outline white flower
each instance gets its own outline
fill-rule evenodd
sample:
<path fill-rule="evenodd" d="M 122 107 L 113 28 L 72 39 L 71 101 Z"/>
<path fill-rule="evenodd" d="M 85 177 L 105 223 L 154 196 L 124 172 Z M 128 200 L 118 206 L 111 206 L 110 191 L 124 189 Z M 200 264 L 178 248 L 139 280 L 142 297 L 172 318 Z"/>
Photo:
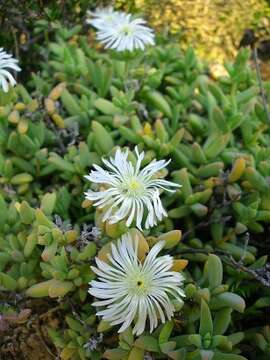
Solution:
<path fill-rule="evenodd" d="M 113 49 L 117 51 L 126 51 L 124 50 L 132 51 L 136 49 L 144 50 L 145 45 L 154 45 L 154 31 L 145 25 L 146 22 L 142 19 L 138 18 L 132 20 L 131 14 L 120 14 L 119 18 L 110 26 L 106 26 L 100 27 L 97 33 L 97 39 L 106 46 L 104 47 Z"/>
<path fill-rule="evenodd" d="M 133 329 L 133 333 L 139 335 L 144 331 L 147 319 L 149 320 L 150 328 L 151 333 L 158 325 L 158 318 L 162 323 L 171 318 L 175 310 L 171 300 L 180 301 L 185 295 L 181 287 L 184 279 L 180 273 L 170 270 L 173 265 L 173 258 L 168 255 L 157 257 L 164 244 L 162 241 L 154 245 L 142 264 L 137 258 L 138 240 L 134 241 L 130 234 L 125 234 L 117 243 L 117 245 L 111 244 L 111 254 L 108 254 L 109 264 L 102 261 L 96 257 L 97 267 L 92 267 L 92 269 L 98 276 L 98 281 L 92 280 L 90 286 L 89 293 L 100 300 L 93 303 L 93 306 L 101 306 L 106 308 L 96 313 L 112 325 L 117 325 L 122 324 L 118 332 L 122 332 L 130 326 L 134 320 L 135 325 Z"/>
<path fill-rule="evenodd" d="M 114 11 L 113 7 L 108 7 L 104 8 L 99 8 L 95 11 L 94 12 L 90 11 L 87 11 L 87 15 L 90 17 L 85 22 L 89 24 L 100 30 L 103 29 L 108 26 L 111 27 L 118 23 L 120 22 L 118 21 L 123 21 L 126 16 L 126 14 L 122 12 L 116 11 Z"/>
<path fill-rule="evenodd" d="M 162 160 L 158 161 L 154 160 L 140 171 L 141 163 L 144 157 L 144 152 L 139 153 L 136 146 L 135 151 L 137 158 L 135 168 L 128 159 L 128 150 L 123 152 L 117 148 L 115 157 L 108 160 L 102 159 L 108 170 L 106 170 L 95 164 L 94 168 L 86 178 L 92 182 L 104 185 L 106 189 L 95 192 L 91 190 L 85 193 L 87 199 L 94 201 L 94 205 L 100 208 L 107 207 L 103 217 L 103 221 L 107 221 L 111 224 L 116 223 L 123 219 L 127 219 L 125 225 L 130 226 L 135 219 L 136 225 L 140 230 L 141 228 L 144 212 L 146 216 L 144 223 L 146 229 L 157 225 L 157 220 L 161 221 L 164 216 L 168 216 L 162 205 L 160 198 L 160 189 L 172 192 L 176 191 L 169 188 L 180 187 L 180 185 L 161 179 L 153 177 L 171 161 Z"/>
<path fill-rule="evenodd" d="M 7 70 L 5 69 L 11 69 L 17 71 L 21 71 L 20 67 L 17 64 L 18 62 L 19 61 L 13 58 L 12 59 L 12 55 L 6 53 L 3 49 L 4 48 L 0 48 L 0 85 L 2 88 L 4 92 L 8 92 L 10 86 L 12 87 L 17 84 L 14 78 L 11 73 Z"/>

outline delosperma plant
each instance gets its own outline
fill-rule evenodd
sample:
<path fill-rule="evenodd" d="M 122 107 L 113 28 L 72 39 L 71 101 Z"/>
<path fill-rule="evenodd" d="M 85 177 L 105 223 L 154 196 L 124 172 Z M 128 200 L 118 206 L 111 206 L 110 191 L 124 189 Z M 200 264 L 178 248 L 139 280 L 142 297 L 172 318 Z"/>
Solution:
<path fill-rule="evenodd" d="M 247 63 L 250 55 L 248 49 L 241 50 L 233 63 L 226 65 L 227 76 L 213 80 L 207 69 L 190 48 L 184 53 L 168 41 L 154 45 L 154 34 L 142 19 L 106 8 L 89 12 L 87 23 L 97 29 L 97 40 L 102 40 L 111 50 L 100 49 L 96 42 L 80 26 L 68 29 L 60 26 L 50 35 L 46 50 L 47 57 L 40 65 L 40 72 L 32 75 L 29 81 L 12 89 L 6 86 L 7 79 L 15 86 L 12 76 L 2 71 L 2 92 L 0 98 L 0 289 L 6 298 L 20 296 L 20 301 L 9 304 L 9 311 L 19 314 L 29 302 L 33 304 L 39 299 L 48 312 L 55 311 L 60 320 L 46 325 L 55 358 L 68 359 L 187 359 L 239 360 L 252 358 L 267 359 L 269 355 L 269 322 L 265 313 L 270 304 L 268 251 L 269 247 L 268 230 L 270 218 L 270 165 L 269 154 L 270 130 L 256 75 Z M 120 18 L 130 26 L 124 34 L 118 35 Z M 135 53 L 129 68 L 127 81 L 127 53 Z M 18 72 L 17 61 L 5 58 Z M 265 81 L 264 92 L 268 100 L 270 87 Z M 7 306 L 1 308 L 3 322 Z"/>

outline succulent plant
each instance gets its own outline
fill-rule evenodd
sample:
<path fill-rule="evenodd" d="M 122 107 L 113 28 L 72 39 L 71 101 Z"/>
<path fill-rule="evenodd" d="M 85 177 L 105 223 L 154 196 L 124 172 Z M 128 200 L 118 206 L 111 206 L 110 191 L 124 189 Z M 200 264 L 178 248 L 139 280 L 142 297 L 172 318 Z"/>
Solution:
<path fill-rule="evenodd" d="M 249 50 L 241 51 L 233 64 L 226 64 L 227 76 L 213 80 L 208 74 L 207 68 L 196 56 L 192 49 L 182 52 L 174 45 L 155 46 L 128 64 L 119 57 L 97 50 L 79 26 L 73 29 L 58 28 L 48 46 L 48 59 L 42 62 L 39 74 L 33 74 L 31 80 L 25 86 L 21 84 L 0 97 L 0 290 L 21 293 L 26 298 L 52 298 L 68 305 L 61 310 L 64 318 L 62 329 L 50 327 L 49 332 L 61 359 L 143 359 L 151 356 L 158 359 L 186 359 L 241 360 L 249 355 L 246 347 L 250 337 L 258 340 L 258 348 L 253 344 L 251 349 L 264 357 L 268 354 L 267 331 L 259 329 L 265 325 L 264 312 L 270 303 L 268 254 L 269 244 L 267 234 L 270 217 L 270 195 L 269 125 L 262 102 L 256 76 L 248 64 Z M 119 147 L 127 150 L 130 161 L 136 163 L 133 152 L 135 146 L 146 153 L 141 165 L 145 166 L 155 159 L 172 159 L 171 164 L 158 175 L 170 179 L 181 186 L 175 193 L 164 192 L 161 197 L 168 216 L 151 230 L 132 230 L 140 239 L 140 256 L 144 256 L 154 244 L 161 240 L 165 241 L 164 253 L 174 257 L 173 271 L 182 271 L 185 278 L 186 300 L 175 305 L 176 313 L 173 319 L 161 325 L 151 334 L 147 330 L 138 337 L 133 336 L 130 328 L 118 335 L 113 327 L 98 317 L 92 304 L 94 300 L 88 293 L 89 283 L 95 276 L 91 269 L 95 256 L 104 259 L 112 244 L 128 230 L 124 220 L 114 224 L 102 221 L 103 213 L 83 196 L 90 186 L 84 177 L 94 164 L 101 164 L 102 159 L 114 155 Z M 265 82 L 265 93 L 269 97 L 270 86 Z M 97 184 L 91 184 L 92 190 L 97 191 Z M 249 324 L 253 321 L 258 323 L 255 327 Z"/>

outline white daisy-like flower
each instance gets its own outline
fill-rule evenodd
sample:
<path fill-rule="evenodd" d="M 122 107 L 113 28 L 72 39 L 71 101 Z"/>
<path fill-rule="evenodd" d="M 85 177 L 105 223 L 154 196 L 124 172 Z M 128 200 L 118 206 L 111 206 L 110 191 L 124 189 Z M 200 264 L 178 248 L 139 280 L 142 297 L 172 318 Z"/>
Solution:
<path fill-rule="evenodd" d="M 173 258 L 169 255 L 157 257 L 164 245 L 163 241 L 154 245 L 142 264 L 137 256 L 138 246 L 138 240 L 133 240 L 130 234 L 125 234 L 117 243 L 117 245 L 111 244 L 111 254 L 107 254 L 110 263 L 106 263 L 100 259 L 96 258 L 97 267 L 92 267 L 92 269 L 98 276 L 98 281 L 94 280 L 90 283 L 89 293 L 100 300 L 93 303 L 93 306 L 102 307 L 106 308 L 96 313 L 112 325 L 117 325 L 122 324 L 118 332 L 124 332 L 134 321 L 133 333 L 139 335 L 144 331 L 148 318 L 151 332 L 158 326 L 158 319 L 163 323 L 168 319 L 171 319 L 175 310 L 172 300 L 180 302 L 185 295 L 182 287 L 184 279 L 180 273 L 171 270 L 173 263 Z"/>
<path fill-rule="evenodd" d="M 12 55 L 6 53 L 3 49 L 4 48 L 0 48 L 0 85 L 2 88 L 4 92 L 8 92 L 10 86 L 11 87 L 12 87 L 16 85 L 16 81 L 12 75 L 9 70 L 11 69 L 17 71 L 21 71 L 20 67 L 17 65 L 18 61 L 18 60 L 13 58 Z"/>
<path fill-rule="evenodd" d="M 86 23 L 91 25 L 95 27 L 96 29 L 100 30 L 105 28 L 106 27 L 112 27 L 119 23 L 119 21 L 123 21 L 125 19 L 126 15 L 125 13 L 118 11 L 114 11 L 113 7 L 108 7 L 104 8 L 99 8 L 95 11 L 93 12 L 88 10 L 87 13 L 88 17 L 89 17 L 86 21 Z"/>
<path fill-rule="evenodd" d="M 137 228 L 142 229 L 142 223 L 144 212 L 146 216 L 144 223 L 145 228 L 153 227 L 157 224 L 157 220 L 161 221 L 167 214 L 160 200 L 160 188 L 170 192 L 174 192 L 173 188 L 178 188 L 180 185 L 161 179 L 157 179 L 157 173 L 162 169 L 166 167 L 170 161 L 160 160 L 158 161 L 154 160 L 140 171 L 141 163 L 144 157 L 144 152 L 140 153 L 136 146 L 135 151 L 137 157 L 137 161 L 135 167 L 128 159 L 128 148 L 124 153 L 118 148 L 114 158 L 110 156 L 109 160 L 104 159 L 102 160 L 108 169 L 108 171 L 97 165 L 93 165 L 94 168 L 86 178 L 93 183 L 101 184 L 106 188 L 96 192 L 89 189 L 85 194 L 87 199 L 94 201 L 94 205 L 100 208 L 106 208 L 103 217 L 103 221 L 107 221 L 111 224 L 116 223 L 126 218 L 126 225 L 129 227 L 135 220 Z"/>
<path fill-rule="evenodd" d="M 146 45 L 154 45 L 154 31 L 150 28 L 145 25 L 146 23 L 143 19 L 139 18 L 135 19 L 132 19 L 131 14 L 122 14 L 117 20 L 113 26 L 108 26 L 100 27 L 97 33 L 97 39 L 106 46 L 104 47 L 113 49 L 117 51 L 126 51 L 124 50 L 132 51 L 137 49 L 144 50 Z"/>

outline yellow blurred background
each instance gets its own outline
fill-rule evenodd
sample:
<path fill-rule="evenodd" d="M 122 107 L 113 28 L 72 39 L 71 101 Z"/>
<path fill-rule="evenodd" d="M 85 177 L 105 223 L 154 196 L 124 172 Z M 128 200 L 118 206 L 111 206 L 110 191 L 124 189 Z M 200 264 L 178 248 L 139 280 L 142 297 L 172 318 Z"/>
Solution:
<path fill-rule="evenodd" d="M 231 59 L 235 56 L 241 39 L 246 29 L 254 29 L 261 39 L 266 38 L 270 38 L 270 1 L 262 0 L 136 0 L 130 1 L 116 0 L 116 6 L 121 7 L 133 7 L 133 10 L 144 13 L 154 28 L 174 34 L 183 48 L 190 46 L 194 47 L 198 55 L 202 58 L 215 63 L 222 63 L 226 60 Z"/>

